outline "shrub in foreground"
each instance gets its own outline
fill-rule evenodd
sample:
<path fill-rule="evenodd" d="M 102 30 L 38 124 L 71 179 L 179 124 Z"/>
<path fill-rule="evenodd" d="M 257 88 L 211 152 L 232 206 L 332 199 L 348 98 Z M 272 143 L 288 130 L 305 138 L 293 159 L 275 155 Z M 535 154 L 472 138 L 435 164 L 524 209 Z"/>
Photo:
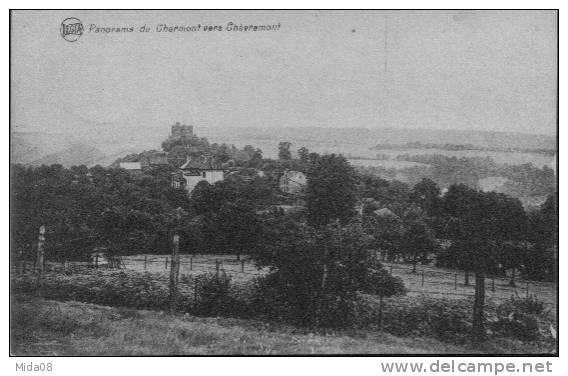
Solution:
<path fill-rule="evenodd" d="M 534 295 L 526 298 L 521 298 L 513 296 L 507 301 L 498 306 L 496 312 L 497 317 L 491 324 L 491 329 L 497 334 L 522 340 L 529 341 L 533 341 L 538 339 L 540 335 L 538 317 L 544 313 L 544 303 L 540 301 Z"/>

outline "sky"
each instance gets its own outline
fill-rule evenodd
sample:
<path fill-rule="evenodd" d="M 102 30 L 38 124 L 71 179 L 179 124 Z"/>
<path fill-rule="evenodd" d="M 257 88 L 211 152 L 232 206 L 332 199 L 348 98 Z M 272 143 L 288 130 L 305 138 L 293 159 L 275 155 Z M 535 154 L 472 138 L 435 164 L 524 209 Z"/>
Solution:
<path fill-rule="evenodd" d="M 98 126 L 106 132 L 121 126 L 163 127 L 176 121 L 203 127 L 296 127 L 450 129 L 518 132 L 556 135 L 557 16 L 555 11 L 90 11 L 13 11 L 11 23 L 11 119 L 13 129 L 53 132 L 69 130 L 80 123 Z M 67 42 L 60 34 L 61 21 L 69 17 L 79 18 L 85 27 L 84 34 L 75 42 Z M 156 32 L 157 24 L 192 26 L 219 25 L 224 31 L 170 33 Z M 227 22 L 246 25 L 281 25 L 277 31 L 226 31 Z M 99 27 L 134 27 L 134 33 L 96 33 Z M 153 31 L 137 32 L 144 24 Z"/>

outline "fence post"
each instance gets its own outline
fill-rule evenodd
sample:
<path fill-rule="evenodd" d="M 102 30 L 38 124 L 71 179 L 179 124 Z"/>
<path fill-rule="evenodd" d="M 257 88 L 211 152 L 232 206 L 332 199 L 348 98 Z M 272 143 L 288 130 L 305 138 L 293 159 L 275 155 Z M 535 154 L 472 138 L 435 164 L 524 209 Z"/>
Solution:
<path fill-rule="evenodd" d="M 175 312 L 176 307 L 177 287 L 179 275 L 179 235 L 174 233 L 173 237 L 172 258 L 170 270 L 170 312 Z"/>
<path fill-rule="evenodd" d="M 190 272 L 193 268 L 193 256 L 191 256 L 190 259 Z"/>
<path fill-rule="evenodd" d="M 495 293 L 495 278 L 496 277 L 492 276 L 492 285 L 491 289 L 492 287 L 492 292 Z"/>
<path fill-rule="evenodd" d="M 219 277 L 219 275 L 220 263 L 218 259 L 215 260 L 216 276 L 217 281 Z"/>
<path fill-rule="evenodd" d="M 95 268 L 98 268 L 98 254 L 99 253 L 95 254 Z"/>
<path fill-rule="evenodd" d="M 526 282 L 526 298 L 530 297 L 529 296 L 529 282 Z"/>
<path fill-rule="evenodd" d="M 244 259 L 242 260 L 241 261 L 241 272 L 244 272 L 244 267 L 245 263 Z"/>
<path fill-rule="evenodd" d="M 194 310 L 196 310 L 197 306 L 197 300 L 198 286 L 197 279 L 194 279 Z"/>
<path fill-rule="evenodd" d="M 166 257 L 165 260 L 165 269 L 169 268 L 168 267 L 168 257 Z"/>
<path fill-rule="evenodd" d="M 393 272 L 393 267 L 394 266 L 390 265 L 390 273 L 392 276 Z"/>
<path fill-rule="evenodd" d="M 421 278 L 421 285 L 423 288 L 424 284 L 424 271 L 422 271 Z"/>
<path fill-rule="evenodd" d="M 379 295 L 379 319 L 378 317 L 379 325 L 379 331 L 382 331 L 383 329 L 383 295 L 382 290 Z"/>
<path fill-rule="evenodd" d="M 148 269 L 147 268 L 147 255 L 145 255 L 144 258 L 144 270 Z"/>
<path fill-rule="evenodd" d="M 39 229 L 38 243 L 37 250 L 37 259 L 36 266 L 38 274 L 38 289 L 37 293 L 40 298 L 43 294 L 44 282 L 44 258 L 45 226 L 41 225 Z"/>

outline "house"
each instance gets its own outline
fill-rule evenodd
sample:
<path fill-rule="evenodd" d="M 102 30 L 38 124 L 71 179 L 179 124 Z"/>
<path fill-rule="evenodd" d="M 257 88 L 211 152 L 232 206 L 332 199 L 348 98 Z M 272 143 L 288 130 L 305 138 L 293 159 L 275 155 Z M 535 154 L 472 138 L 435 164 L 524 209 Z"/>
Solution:
<path fill-rule="evenodd" d="M 307 183 L 307 178 L 305 174 L 301 172 L 295 171 L 285 171 L 279 180 L 279 187 L 282 192 L 291 194 L 295 194 L 299 193 L 303 190 Z"/>
<path fill-rule="evenodd" d="M 141 173 L 142 171 L 142 166 L 140 162 L 120 162 L 119 167 L 124 169 L 132 173 Z"/>
<path fill-rule="evenodd" d="M 224 170 L 210 158 L 202 158 L 198 160 L 194 160 L 189 158 L 187 160 L 176 172 L 172 173 L 172 188 L 184 189 L 189 193 L 191 193 L 197 184 L 202 181 L 206 181 L 211 184 L 224 180 Z"/>
<path fill-rule="evenodd" d="M 150 166 L 168 165 L 167 153 L 163 152 L 152 152 L 147 158 L 147 164 Z"/>

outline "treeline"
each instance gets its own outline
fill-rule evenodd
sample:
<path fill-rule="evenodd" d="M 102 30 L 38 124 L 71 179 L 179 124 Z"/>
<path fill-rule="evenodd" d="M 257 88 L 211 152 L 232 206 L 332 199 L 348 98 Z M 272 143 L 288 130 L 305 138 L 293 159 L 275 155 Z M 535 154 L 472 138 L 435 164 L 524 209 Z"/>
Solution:
<path fill-rule="evenodd" d="M 390 258 L 415 264 L 435 261 L 440 265 L 465 269 L 472 263 L 468 257 L 479 258 L 477 245 L 467 246 L 463 243 L 474 238 L 496 238 L 491 248 L 493 262 L 487 271 L 500 274 L 513 270 L 531 279 L 552 280 L 554 273 L 557 226 L 555 193 L 536 211 L 527 213 L 518 200 L 503 194 L 481 192 L 462 184 L 453 184 L 442 196 L 438 183 L 426 178 L 413 186 L 397 181 L 390 181 L 355 171 L 343 156 L 321 155 L 301 149 L 296 158 L 284 151 L 290 146 L 282 145 L 282 160 L 261 160 L 260 168 L 234 167 L 224 181 L 211 185 L 202 181 L 189 197 L 186 191 L 170 188 L 170 175 L 174 167 L 167 165 L 148 170 L 137 176 L 120 169 L 88 168 L 82 166 L 66 169 L 58 165 L 33 168 L 14 165 L 11 172 L 12 255 L 32 258 L 39 225 L 47 225 L 47 257 L 72 259 L 85 258 L 97 246 L 116 254 L 169 253 L 172 233 L 177 230 L 182 236 L 180 251 L 184 253 L 221 253 L 250 254 L 265 249 L 289 232 L 291 226 L 325 226 L 335 220 L 341 225 L 358 223 L 367 236 L 370 249 L 380 250 Z M 296 169 L 306 173 L 308 181 L 304 194 L 299 196 L 286 195 L 278 190 L 278 178 L 284 169 Z M 502 233 L 481 232 L 487 222 Z M 303 203 L 295 210 L 285 213 L 283 207 L 297 204 Z M 476 217 L 459 218 L 474 213 Z"/>
<path fill-rule="evenodd" d="M 161 143 L 163 153 L 154 150 L 131 154 L 117 160 L 112 165 L 112 167 L 118 167 L 120 162 L 146 162 L 157 155 L 166 154 L 167 163 L 175 167 L 179 167 L 189 158 L 199 159 L 205 156 L 212 158 L 216 163 L 228 166 L 235 166 L 258 167 L 262 160 L 262 150 L 255 148 L 251 145 L 247 145 L 241 149 L 232 144 L 220 143 L 210 143 L 207 138 L 194 136 L 184 136 L 174 137 L 170 136 Z"/>
<path fill-rule="evenodd" d="M 404 144 L 379 144 L 373 147 L 374 150 L 390 150 L 433 149 L 453 151 L 465 151 L 469 150 L 480 151 L 507 152 L 531 153 L 547 155 L 553 157 L 556 153 L 556 151 L 552 149 L 540 148 L 502 147 L 485 147 L 472 144 L 448 144 L 450 143 L 442 144 L 433 143 L 411 142 Z"/>
<path fill-rule="evenodd" d="M 497 164 L 491 157 L 451 157 L 437 154 L 415 155 L 397 155 L 397 160 L 416 162 L 430 165 L 421 169 L 420 167 L 401 171 L 409 176 L 432 179 L 441 187 L 448 187 L 455 184 L 464 184 L 472 188 L 479 189 L 479 180 L 488 177 L 499 176 L 509 179 L 499 191 L 515 197 L 540 196 L 546 196 L 554 193 L 556 189 L 556 179 L 554 171 L 547 166 L 539 168 L 529 163 L 520 165 Z"/>

